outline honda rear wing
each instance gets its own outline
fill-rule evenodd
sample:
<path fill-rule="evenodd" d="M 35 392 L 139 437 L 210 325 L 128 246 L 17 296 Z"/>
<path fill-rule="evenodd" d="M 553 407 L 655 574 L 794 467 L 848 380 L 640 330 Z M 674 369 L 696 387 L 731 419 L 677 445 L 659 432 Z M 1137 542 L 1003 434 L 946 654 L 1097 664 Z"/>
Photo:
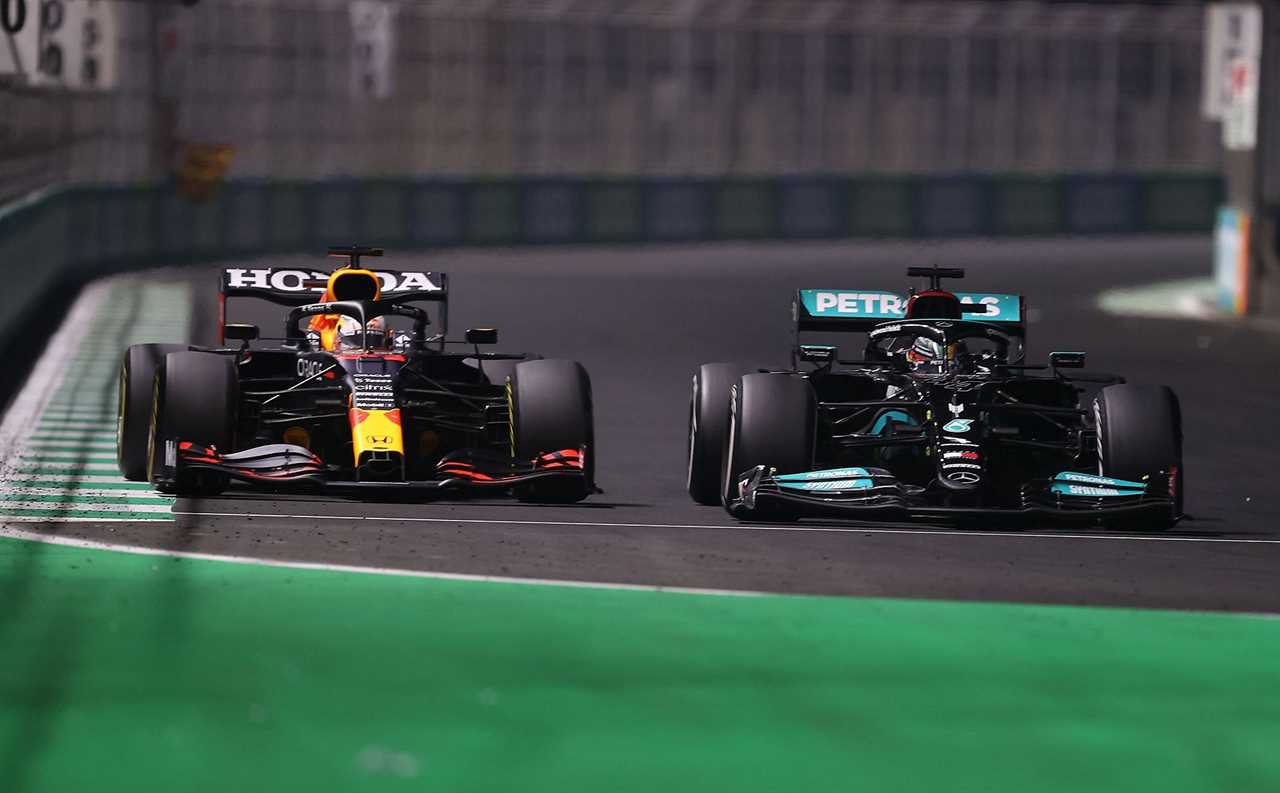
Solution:
<path fill-rule="evenodd" d="M 228 298 L 238 297 L 256 298 L 284 306 L 295 307 L 324 302 L 328 281 L 332 273 L 327 271 L 297 268 L 224 268 L 220 281 L 219 308 L 219 341 L 223 340 L 226 323 L 226 303 Z M 379 270 L 373 270 L 381 282 L 380 301 L 400 303 L 431 302 L 440 304 L 439 326 L 442 333 L 447 333 L 448 277 L 445 273 L 418 271 Z"/>

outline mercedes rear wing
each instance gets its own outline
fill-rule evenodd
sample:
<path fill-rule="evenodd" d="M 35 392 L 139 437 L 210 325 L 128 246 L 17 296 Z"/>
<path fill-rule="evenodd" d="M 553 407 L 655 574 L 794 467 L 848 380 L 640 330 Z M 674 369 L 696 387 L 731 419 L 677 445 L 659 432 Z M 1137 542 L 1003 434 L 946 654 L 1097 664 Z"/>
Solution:
<path fill-rule="evenodd" d="M 818 289 L 800 289 L 796 294 L 793 304 L 793 316 L 796 332 L 868 332 L 878 324 L 905 318 L 908 297 L 889 292 Z M 1025 301 L 1020 295 L 1007 294 L 957 292 L 966 320 L 999 324 L 1008 333 L 1022 335 L 1025 331 Z"/>

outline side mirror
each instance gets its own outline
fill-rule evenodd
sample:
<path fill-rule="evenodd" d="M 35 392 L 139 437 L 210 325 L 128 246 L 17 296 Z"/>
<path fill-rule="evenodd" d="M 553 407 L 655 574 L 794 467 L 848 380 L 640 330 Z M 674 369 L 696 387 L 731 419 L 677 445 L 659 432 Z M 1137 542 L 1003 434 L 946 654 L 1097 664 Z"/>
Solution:
<path fill-rule="evenodd" d="M 230 340 L 242 341 L 246 342 L 256 340 L 259 336 L 260 331 L 258 326 L 251 324 L 226 324 L 224 327 L 224 338 Z"/>
<path fill-rule="evenodd" d="M 1061 368 L 1083 368 L 1085 364 L 1086 356 L 1085 352 L 1051 352 L 1049 356 L 1049 360 L 1052 367 L 1056 369 Z"/>
<path fill-rule="evenodd" d="M 486 327 L 480 328 L 470 328 L 466 331 L 465 338 L 467 343 L 475 345 L 483 345 L 496 344 L 498 340 L 498 333 L 496 328 Z"/>
<path fill-rule="evenodd" d="M 799 359 L 806 362 L 829 365 L 835 362 L 838 349 L 834 346 L 822 345 L 799 345 Z"/>

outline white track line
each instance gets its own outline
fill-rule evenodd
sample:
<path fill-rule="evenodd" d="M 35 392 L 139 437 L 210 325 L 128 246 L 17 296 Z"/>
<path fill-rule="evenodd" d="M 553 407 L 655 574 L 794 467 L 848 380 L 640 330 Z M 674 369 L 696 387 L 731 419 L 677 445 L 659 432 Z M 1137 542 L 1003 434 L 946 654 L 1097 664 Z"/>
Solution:
<path fill-rule="evenodd" d="M 745 523 L 728 525 L 526 520 L 510 520 L 400 516 L 337 516 L 333 515 L 181 511 L 175 508 L 172 513 L 176 516 L 261 518 L 343 521 L 379 521 L 516 526 L 551 526 L 617 528 L 638 528 L 737 531 L 914 535 L 937 535 L 981 539 L 990 538 L 1051 539 L 1238 544 L 1280 544 L 1280 539 L 1248 539 L 1116 534 L 1092 534 L 930 529 L 898 529 L 867 527 L 840 527 L 797 525 L 784 526 L 749 524 Z"/>
<path fill-rule="evenodd" d="M 180 551 L 173 551 L 80 539 L 0 526 L 0 537 L 64 547 L 138 555 L 274 568 L 391 576 L 420 579 L 596 589 L 735 597 L 823 597 L 819 595 L 800 595 L 752 590 L 733 590 L 550 579 L 526 578 L 412 570 L 408 569 L 315 563 Z M 1252 612 L 1211 612 L 1184 610 L 1179 613 L 1202 614 L 1217 617 L 1276 620 L 1280 615 Z M 1009 603 L 1000 605 L 1049 608 L 1061 608 L 1059 606 L 1030 603 Z M 1066 608 L 1100 608 L 1092 607 L 1067 606 Z M 117 519 L 101 522 L 129 522 Z M 698 528 L 732 528 L 728 527 L 693 527 Z M 592 525 L 621 525 L 617 524 L 587 524 Z"/>
<path fill-rule="evenodd" d="M 165 550 L 93 541 L 10 528 L 0 528 L 0 537 L 81 549 L 118 552 L 140 555 L 278 568 L 392 576 L 426 579 L 598 589 L 605 589 L 685 594 L 748 597 L 773 595 L 767 592 L 706 588 L 670 587 L 666 586 L 509 577 L 425 571 L 395 568 L 369 567 L 276 560 L 248 557 Z"/>

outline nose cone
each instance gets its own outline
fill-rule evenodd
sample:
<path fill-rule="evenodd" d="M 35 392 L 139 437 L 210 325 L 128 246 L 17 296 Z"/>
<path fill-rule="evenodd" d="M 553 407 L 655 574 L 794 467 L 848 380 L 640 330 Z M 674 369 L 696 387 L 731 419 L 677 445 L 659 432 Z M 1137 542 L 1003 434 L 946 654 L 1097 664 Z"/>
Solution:
<path fill-rule="evenodd" d="M 386 410 L 366 410 L 353 407 L 349 412 L 352 435 L 352 445 L 355 466 L 361 480 L 389 481 L 403 478 L 403 468 L 404 448 L 400 412 L 398 409 Z"/>
<path fill-rule="evenodd" d="M 951 470 L 938 475 L 935 480 L 941 487 L 954 492 L 975 492 L 982 486 L 982 472 L 974 470 Z"/>

